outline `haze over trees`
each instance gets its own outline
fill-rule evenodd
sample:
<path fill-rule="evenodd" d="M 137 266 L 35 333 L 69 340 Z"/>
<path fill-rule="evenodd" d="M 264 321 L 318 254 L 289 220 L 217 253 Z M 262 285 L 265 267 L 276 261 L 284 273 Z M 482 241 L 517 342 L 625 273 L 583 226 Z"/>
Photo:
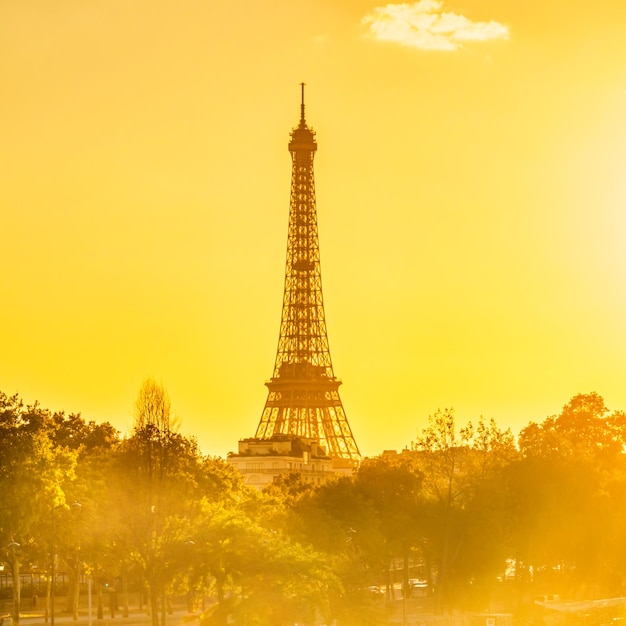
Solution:
<path fill-rule="evenodd" d="M 81 416 L 25 405 L 18 396 L 0 395 L 0 545 L 10 573 L 14 621 L 18 624 L 21 603 L 20 571 L 50 573 L 53 558 L 67 577 L 65 612 L 77 615 L 81 580 L 92 577 L 98 618 L 106 613 L 127 615 L 132 601 L 150 610 L 153 626 L 163 626 L 172 602 L 183 599 L 191 611 L 202 611 L 205 624 L 314 624 L 318 618 L 343 624 L 383 624 L 390 599 L 414 594 L 411 579 L 421 578 L 433 612 L 504 610 L 522 615 L 535 595 L 558 594 L 565 599 L 588 599 L 626 595 L 626 413 L 608 410 L 598 393 L 579 394 L 565 404 L 560 414 L 527 426 L 518 436 L 481 417 L 475 424 L 457 424 L 452 409 L 438 410 L 405 450 L 364 460 L 354 475 L 313 486 L 296 473 L 282 476 L 263 491 L 248 490 L 238 473 L 223 459 L 203 456 L 194 439 L 180 434 L 164 386 L 148 378 L 138 392 L 134 429 L 124 438 L 111 425 L 85 421 Z M 382 597 L 371 594 L 373 584 L 383 590 Z M 49 575 L 44 601 L 50 602 Z"/>

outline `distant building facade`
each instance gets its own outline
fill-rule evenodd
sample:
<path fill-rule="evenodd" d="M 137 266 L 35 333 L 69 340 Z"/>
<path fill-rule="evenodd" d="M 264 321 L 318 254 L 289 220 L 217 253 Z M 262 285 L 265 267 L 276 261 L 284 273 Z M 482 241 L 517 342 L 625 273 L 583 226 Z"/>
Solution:
<path fill-rule="evenodd" d="M 300 473 L 305 480 L 312 483 L 319 484 L 337 475 L 351 475 L 352 464 L 341 463 L 341 460 L 331 458 L 316 440 L 289 435 L 277 434 L 268 439 L 249 438 L 240 440 L 237 453 L 229 453 L 227 461 L 243 475 L 245 484 L 254 488 L 261 489 L 273 481 L 279 474 Z"/>

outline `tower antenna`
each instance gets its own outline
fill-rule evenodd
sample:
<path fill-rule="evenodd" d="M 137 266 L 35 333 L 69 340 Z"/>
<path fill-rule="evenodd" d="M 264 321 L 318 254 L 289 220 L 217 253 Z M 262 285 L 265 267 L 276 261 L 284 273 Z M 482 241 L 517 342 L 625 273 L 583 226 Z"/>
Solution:
<path fill-rule="evenodd" d="M 305 125 L 305 113 L 304 94 L 304 90 L 305 84 L 303 81 L 301 84 L 300 82 L 301 88 L 301 112 L 300 125 L 303 126 Z"/>

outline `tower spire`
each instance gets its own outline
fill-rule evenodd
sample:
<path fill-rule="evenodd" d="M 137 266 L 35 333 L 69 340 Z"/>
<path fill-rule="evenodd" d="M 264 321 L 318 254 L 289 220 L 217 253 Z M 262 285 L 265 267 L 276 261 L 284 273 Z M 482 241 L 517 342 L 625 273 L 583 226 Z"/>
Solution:
<path fill-rule="evenodd" d="M 323 302 L 313 164 L 314 155 L 317 149 L 315 134 L 305 123 L 304 110 L 304 83 L 301 83 L 301 114 L 299 126 L 292 130 L 289 145 L 292 161 L 292 170 L 287 253 L 282 313 L 277 353 L 272 378 L 266 382 L 268 397 L 255 435 L 256 439 L 268 439 L 276 434 L 291 435 L 318 440 L 330 457 L 355 461 L 361 457 L 344 412 L 338 389 L 341 383 L 334 374 L 329 348 Z"/>
<path fill-rule="evenodd" d="M 303 81 L 301 84 L 300 82 L 301 88 L 301 108 L 300 127 L 302 127 L 306 126 L 305 117 L 304 89 L 305 85 Z"/>

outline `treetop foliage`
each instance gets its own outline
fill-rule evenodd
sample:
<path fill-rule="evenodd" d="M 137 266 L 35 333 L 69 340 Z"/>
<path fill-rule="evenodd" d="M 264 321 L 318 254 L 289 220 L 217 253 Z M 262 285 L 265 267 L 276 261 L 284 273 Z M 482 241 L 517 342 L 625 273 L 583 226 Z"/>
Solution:
<path fill-rule="evenodd" d="M 382 619 L 380 607 L 367 591 L 372 584 L 383 587 L 388 597 L 409 592 L 409 578 L 422 578 L 432 597 L 434 611 L 492 606 L 514 564 L 517 603 L 543 592 L 574 598 L 626 594 L 626 454 L 626 413 L 609 410 L 598 393 L 579 394 L 566 403 L 559 414 L 523 428 L 517 443 L 510 430 L 500 429 L 494 419 L 459 425 L 451 408 L 436 411 L 408 449 L 363 460 L 351 477 L 336 477 L 315 485 L 298 472 L 282 475 L 262 491 L 246 488 L 241 475 L 223 459 L 202 455 L 194 438 L 184 436 L 175 425 L 166 390 L 149 378 L 139 390 L 133 434 L 123 438 L 110 424 L 85 421 L 79 414 L 56 413 L 0 392 L 0 541 L 21 546 L 10 554 L 16 563 L 46 571 L 52 550 L 59 554 L 61 566 L 73 577 L 82 569 L 92 573 L 97 584 L 140 576 L 150 591 L 154 626 L 162 624 L 159 599 L 171 593 L 211 597 L 204 620 L 208 624 L 244 623 L 273 624 L 311 623 L 322 615 L 328 622 L 374 624 Z"/>

